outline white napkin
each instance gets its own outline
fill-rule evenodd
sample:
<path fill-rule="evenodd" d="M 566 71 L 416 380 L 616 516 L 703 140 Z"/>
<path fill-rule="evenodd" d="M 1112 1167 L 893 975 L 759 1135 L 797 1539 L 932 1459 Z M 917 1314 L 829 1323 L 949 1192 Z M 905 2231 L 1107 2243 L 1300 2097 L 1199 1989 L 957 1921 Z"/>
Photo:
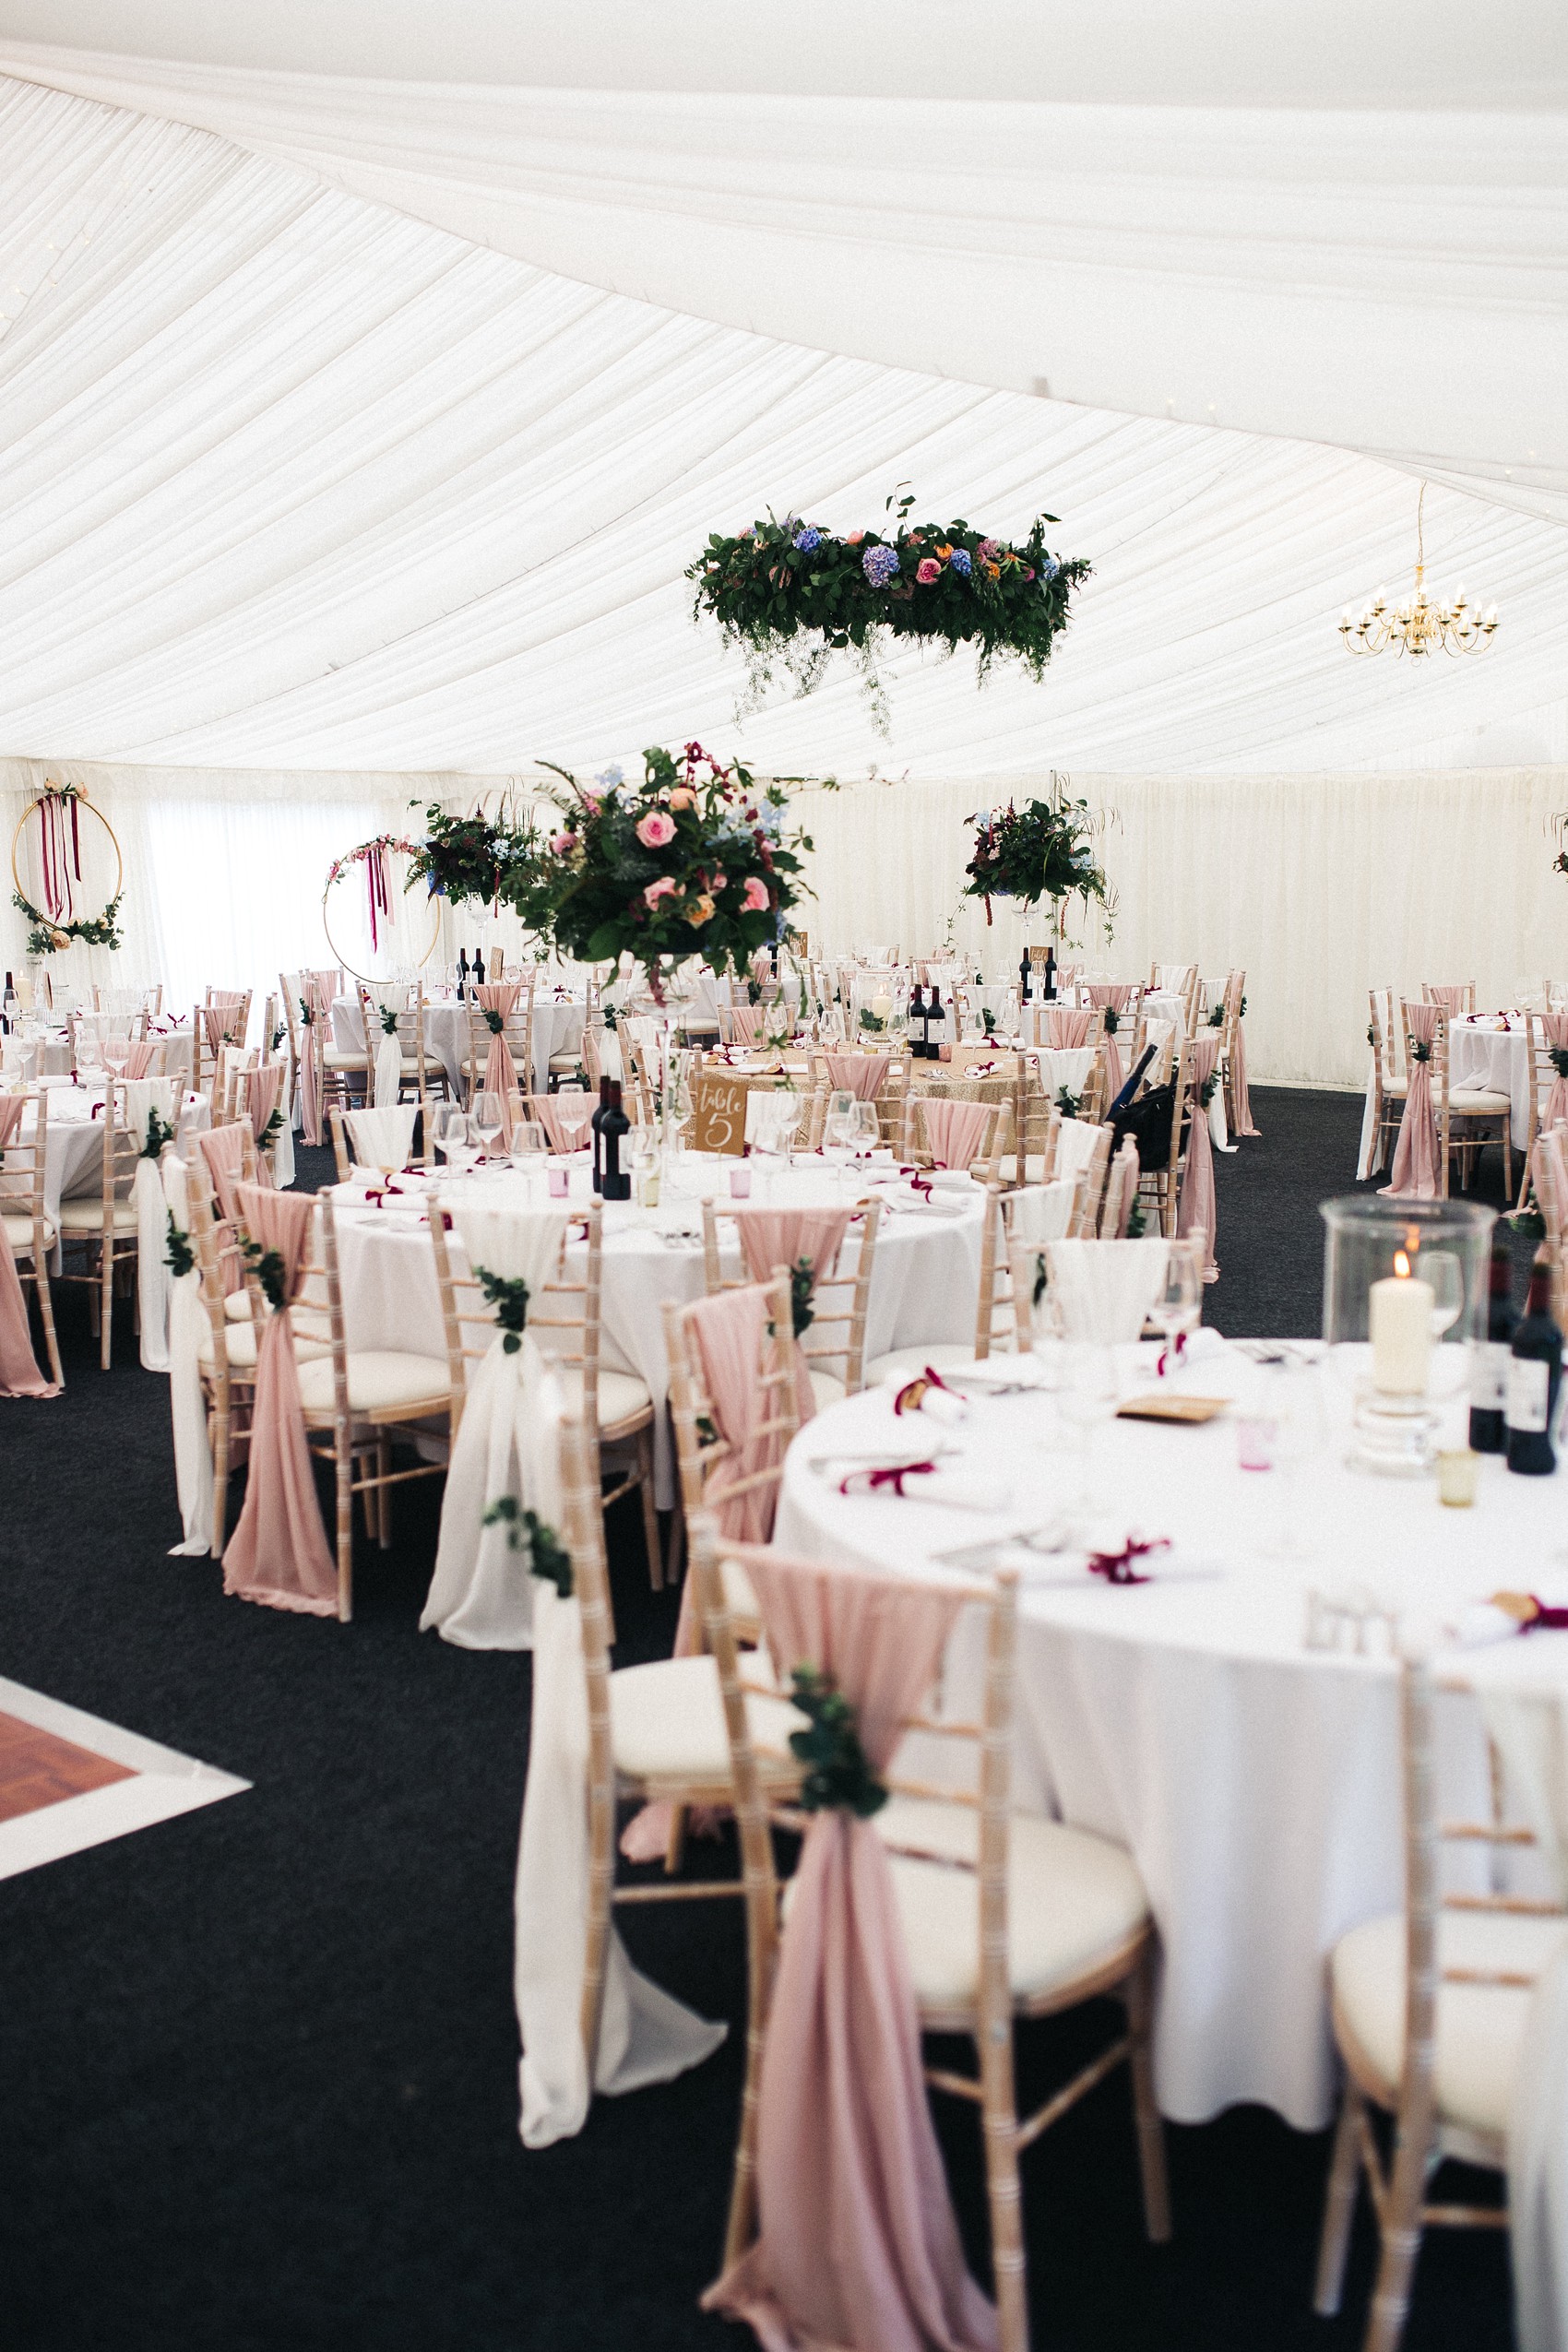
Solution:
<path fill-rule="evenodd" d="M 1051 1241 L 1045 1245 L 1050 1282 L 1060 1304 L 1066 1338 L 1105 1346 L 1136 1340 L 1149 1309 L 1163 1288 L 1170 1244 L 1163 1236 L 1130 1241 Z"/>

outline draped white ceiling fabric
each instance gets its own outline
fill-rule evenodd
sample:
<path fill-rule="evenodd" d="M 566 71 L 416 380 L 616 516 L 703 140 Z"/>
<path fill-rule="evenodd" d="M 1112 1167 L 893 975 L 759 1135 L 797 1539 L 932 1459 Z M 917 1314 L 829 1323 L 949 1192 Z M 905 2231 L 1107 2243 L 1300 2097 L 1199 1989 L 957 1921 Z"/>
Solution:
<path fill-rule="evenodd" d="M 1440 485 L 1426 499 L 1429 576 L 1503 605 L 1497 644 L 1478 662 L 1352 662 L 1334 630 L 1339 606 L 1408 578 L 1416 485 L 1403 471 L 1324 444 L 1123 415 L 826 352 L 657 306 L 529 265 L 185 125 L 0 77 L 0 754 L 204 769 L 514 772 L 539 756 L 588 766 L 695 734 L 778 774 L 1040 775 L 1048 769 L 1270 772 L 1544 764 L 1568 757 L 1562 530 L 1548 520 Z M 735 722 L 742 669 L 692 616 L 683 571 L 711 529 L 795 507 L 837 529 L 873 521 L 905 479 L 929 511 L 1019 531 L 1040 506 L 1062 517 L 1057 543 L 1097 567 L 1040 687 L 1004 669 L 977 695 L 971 663 L 907 655 L 889 666 L 895 733 L 879 741 L 854 673 Z M 1469 364 L 1487 380 L 1497 344 L 1476 324 Z M 734 102 L 732 148 L 752 112 Z M 1525 152 L 1535 118 L 1512 116 Z"/>
<path fill-rule="evenodd" d="M 716 12 L 709 0 L 667 0 L 631 40 L 625 6 L 376 7 L 278 0 L 237 34 L 232 12 L 164 0 L 0 0 L 0 68 L 90 97 L 196 125 L 518 259 L 684 314 L 818 350 L 1127 413 L 1321 441 L 1493 490 L 1507 503 L 1568 518 L 1568 407 L 1562 401 L 1568 284 L 1568 23 L 1557 0 L 1522 0 L 1493 13 L 1396 0 L 1379 10 L 1298 8 L 1283 0 L 1178 8 L 1134 0 L 1098 7 L 865 0 L 849 8 L 771 0 Z"/>

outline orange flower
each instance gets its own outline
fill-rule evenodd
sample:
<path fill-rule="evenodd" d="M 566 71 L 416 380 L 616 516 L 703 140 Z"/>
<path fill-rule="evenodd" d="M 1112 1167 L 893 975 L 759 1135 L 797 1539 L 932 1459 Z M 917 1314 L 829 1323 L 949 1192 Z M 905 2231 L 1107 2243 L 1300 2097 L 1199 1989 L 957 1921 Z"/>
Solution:
<path fill-rule="evenodd" d="M 714 899 L 710 895 L 704 893 L 695 898 L 692 904 L 683 911 L 685 919 L 693 928 L 700 927 L 712 918 L 715 910 Z"/>
<path fill-rule="evenodd" d="M 987 562 L 983 567 L 986 574 L 991 579 L 997 579 L 1000 576 L 1000 565 L 994 562 Z"/>
<path fill-rule="evenodd" d="M 670 792 L 668 805 L 672 810 L 683 810 L 695 807 L 697 797 L 692 789 L 683 786 L 676 788 Z"/>
<path fill-rule="evenodd" d="M 951 544 L 942 544 L 937 547 L 936 552 L 937 556 L 944 562 L 950 560 L 953 551 Z"/>

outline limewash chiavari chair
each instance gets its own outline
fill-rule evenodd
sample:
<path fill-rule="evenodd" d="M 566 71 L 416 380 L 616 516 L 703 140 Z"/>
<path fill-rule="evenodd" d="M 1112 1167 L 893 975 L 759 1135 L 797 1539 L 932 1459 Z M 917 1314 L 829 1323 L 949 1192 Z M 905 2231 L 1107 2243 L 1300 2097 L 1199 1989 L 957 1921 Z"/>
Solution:
<path fill-rule="evenodd" d="M 1422 1002 L 1441 1006 L 1450 1019 L 1474 1014 L 1477 1006 L 1477 983 L 1473 980 L 1458 983 L 1437 983 L 1422 980 Z"/>
<path fill-rule="evenodd" d="M 42 1087 L 22 1097 L 34 1106 L 34 1124 L 26 1137 L 18 1130 L 0 1151 L 0 1222 L 5 1229 L 0 1246 L 9 1247 L 23 1290 L 30 1283 L 37 1298 L 53 1382 L 63 1388 L 64 1377 L 54 1324 L 49 1262 L 57 1240 L 57 1229 L 46 1212 L 44 1199 L 49 1090 Z"/>
<path fill-rule="evenodd" d="M 717 1660 L 702 1651 L 612 1670 L 610 1653 L 615 1637 L 592 1432 L 569 1417 L 561 1424 L 561 1465 L 565 1540 L 580 1610 L 588 1740 L 588 1776 L 589 1841 L 588 1917 L 579 2017 L 588 2085 L 595 2083 L 613 1908 L 627 1904 L 750 1897 L 747 1879 L 615 1885 L 617 1807 L 667 1801 L 681 1814 L 693 1806 L 730 1807 L 734 1800 L 731 1741 Z M 806 1718 L 777 1693 L 761 1693 L 743 1702 L 744 1722 L 756 1756 L 755 1781 L 767 1799 L 779 1803 L 798 1794 L 803 1767 L 788 1749 L 790 1734 L 807 1728 Z"/>
<path fill-rule="evenodd" d="M 647 1386 L 635 1375 L 601 1365 L 602 1204 L 595 1199 L 582 1217 L 586 1229 L 581 1276 L 574 1270 L 569 1226 L 560 1270 L 529 1309 L 528 1326 L 563 1383 L 567 1412 L 581 1422 L 597 1449 L 603 1512 L 635 1491 L 639 1494 L 650 1586 L 659 1591 L 665 1580 L 655 1495 L 654 1406 Z M 485 1353 L 493 1336 L 494 1310 L 482 1301 L 481 1286 L 472 1273 L 457 1273 L 440 1216 L 431 1216 L 431 1233 L 445 1335 L 448 1408 L 454 1431 L 460 1421 L 469 1361 Z M 606 1467 L 605 1453 L 632 1456 Z M 481 1333 L 477 1340 L 465 1336 L 465 1328 Z"/>
<path fill-rule="evenodd" d="M 1434 1675 L 1426 1661 L 1407 1659 L 1401 1668 L 1401 1733 L 1406 1897 L 1403 1913 L 1365 1921 L 1339 1939 L 1329 1959 L 1332 2029 L 1347 2073 L 1326 2195 L 1314 2299 L 1320 2315 L 1337 2312 L 1360 2177 L 1366 2180 L 1382 2248 L 1364 2352 L 1395 2352 L 1403 2334 L 1421 2236 L 1428 2227 L 1507 2227 L 1507 2207 L 1428 2203 L 1428 2180 L 1445 2156 L 1504 2170 L 1507 2119 L 1537 1984 L 1568 1942 L 1568 1918 L 1561 1903 L 1501 1894 L 1445 1895 L 1441 1887 L 1441 1848 L 1446 1843 L 1518 1850 L 1538 1845 L 1533 1829 L 1491 1820 L 1443 1822 L 1437 1811 L 1433 1746 Z M 1394 2118 L 1394 2151 L 1386 2168 L 1371 2130 L 1369 2107 Z M 1503 1784 L 1493 1752 L 1493 1789 Z M 1445 1677 L 1443 1690 L 1470 1687 Z"/>
<path fill-rule="evenodd" d="M 387 1113 L 402 1112 L 404 1121 L 398 1130 L 400 1140 L 406 1137 L 407 1147 L 399 1153 L 392 1169 L 371 1155 L 371 1144 L 361 1124 L 366 1114 L 362 1111 L 343 1111 L 335 1104 L 329 1113 L 329 1128 L 337 1182 L 347 1183 L 356 1165 L 364 1172 L 396 1172 L 410 1166 L 414 1123 L 419 1105 L 386 1106 Z M 423 1165 L 429 1170 L 433 1165 L 433 1142 L 427 1126 L 423 1149 Z M 381 1116 L 373 1111 L 369 1115 L 374 1121 Z"/>
<path fill-rule="evenodd" d="M 685 1519 L 697 1510 L 758 1496 L 766 1529 L 770 1531 L 786 1453 L 800 1426 L 789 1280 L 776 1277 L 756 1287 L 766 1303 L 758 1377 L 762 1418 L 742 1437 L 732 1441 L 721 1433 L 707 1384 L 698 1336 L 704 1301 L 681 1307 L 665 1301 L 662 1309 L 670 1377 L 669 1397 L 683 1508 L 672 1528 L 669 1581 L 677 1580 Z M 742 1474 L 732 1465 L 754 1444 L 759 1449 L 755 1467 Z"/>
<path fill-rule="evenodd" d="M 1176 1235 L 1182 1159 L 1182 1147 L 1184 1121 L 1188 1113 L 1190 1038 L 1184 1033 L 1170 1039 L 1170 1076 L 1158 1083 L 1171 1085 L 1173 1097 L 1170 1130 L 1168 1142 L 1163 1141 L 1157 1155 L 1142 1165 L 1138 1198 L 1153 1208 L 1161 1232 L 1171 1239 Z M 1152 1066 L 1148 1075 L 1151 1086 L 1154 1078 Z M 1192 1115 L 1206 1115 L 1194 1110 Z"/>
<path fill-rule="evenodd" d="M 252 991 L 224 991 L 207 987 L 203 1003 L 193 1014 L 193 1089 L 217 1091 L 220 1079 L 225 1047 L 244 1047 L 252 1001 Z"/>
<path fill-rule="evenodd" d="M 1171 964 L 1156 962 L 1151 965 L 1150 976 L 1146 986 L 1148 992 L 1178 995 L 1183 1000 L 1185 1029 L 1189 1039 L 1195 1030 L 1201 984 L 1199 967 L 1196 963 Z"/>
<path fill-rule="evenodd" d="M 1065 1238 L 1088 1238 L 1098 1234 L 1110 1165 L 1113 1131 L 1109 1125 L 1087 1123 L 1082 1120 L 1063 1120 L 1057 1132 L 1054 1170 L 1055 1178 L 1077 1180 L 1078 1189 Z"/>
<path fill-rule="evenodd" d="M 329 1192 L 319 1194 L 301 1299 L 291 1311 L 296 1334 L 326 1347 L 300 1364 L 300 1396 L 307 1442 L 314 1455 L 333 1465 L 336 1494 L 336 1547 L 339 1621 L 349 1622 L 352 1613 L 352 1498 L 360 1496 L 368 1531 L 385 1550 L 392 1542 L 392 1489 L 410 1480 L 445 1475 L 445 1459 L 398 1469 L 392 1467 L 392 1447 L 397 1439 L 447 1438 L 449 1428 L 449 1379 L 446 1360 L 401 1351 L 359 1351 L 349 1348 L 343 1307 L 334 1207 Z M 266 1312 L 255 1270 L 246 1272 L 256 1328 Z"/>
<path fill-rule="evenodd" d="M 1542 1013 L 1532 1009 L 1526 1014 L 1527 1050 L 1530 1069 L 1529 1112 L 1526 1136 L 1519 1146 L 1526 1156 L 1517 1206 L 1523 1207 L 1529 1189 L 1534 1147 L 1538 1135 L 1562 1118 L 1568 1118 L 1568 1049 L 1553 1045 Z M 1553 1057 L 1556 1053 L 1564 1056 L 1562 1070 Z M 1554 1023 L 1562 1016 L 1552 1015 Z"/>
<path fill-rule="evenodd" d="M 1396 1017 L 1395 992 L 1387 987 L 1369 990 L 1369 1041 L 1372 1049 L 1374 1084 L 1374 1113 L 1377 1143 L 1391 1146 L 1396 1136 L 1408 1088 L 1408 1063 L 1404 1062 L 1405 1031 L 1402 1019 Z"/>
<path fill-rule="evenodd" d="M 1457 1157 L 1461 1163 L 1461 1185 L 1467 1191 L 1473 1182 L 1476 1158 L 1487 1142 L 1498 1142 L 1503 1155 L 1505 1196 L 1512 1194 L 1511 1102 L 1508 1095 L 1484 1088 L 1453 1087 L 1449 1076 L 1450 1015 L 1430 995 L 1421 1001 L 1437 1011 L 1430 1046 L 1429 1073 L 1433 1117 L 1436 1124 L 1441 1197 L 1449 1197 L 1451 1161 Z M 1414 1060 L 1409 1000 L 1400 1000 L 1408 1066 Z"/>
<path fill-rule="evenodd" d="M 868 1361 L 863 1373 L 866 1388 L 900 1384 L 930 1369 L 940 1373 L 987 1360 L 995 1349 L 1004 1351 L 1016 1343 L 1016 1321 L 1011 1267 L 1010 1238 L 1014 1218 L 1033 1197 L 1042 1198 L 1051 1189 L 1047 1184 L 1012 1191 L 994 1182 L 987 1190 L 973 1344 L 938 1342 L 891 1350 Z"/>
<path fill-rule="evenodd" d="M 1029 2330 L 1019 2156 L 1123 2061 L 1128 2066 L 1146 2233 L 1157 2243 L 1171 2236 L 1162 2125 L 1155 2099 L 1151 2048 L 1155 1927 L 1133 1858 L 1107 1838 L 1012 1808 L 1017 1575 L 1005 1573 L 947 1588 L 986 1612 L 984 1688 L 979 1720 L 956 1720 L 944 1712 L 937 1691 L 900 1728 L 941 1745 L 955 1765 L 940 1783 L 903 1776 L 898 1752 L 882 1780 L 889 1798 L 870 1822 L 885 1848 L 921 2035 L 961 2037 L 974 2046 L 974 2072 L 927 2065 L 925 2083 L 978 2108 L 988 2189 L 1000 2352 L 1028 2352 Z M 706 1513 L 693 1526 L 694 1566 L 724 1704 L 747 1907 L 748 1964 L 747 2067 L 724 2257 L 727 2271 L 758 2235 L 757 2154 L 762 2073 L 781 1942 L 788 1934 L 771 1834 L 775 1821 L 803 1828 L 811 1818 L 780 1805 L 768 1787 L 752 1709 L 765 1694 L 738 1647 L 727 1592 L 753 1565 L 804 1578 L 844 1574 L 726 1540 Z M 1017 2113 L 1014 2042 L 1016 2021 L 1056 2014 L 1108 1996 L 1123 2004 L 1127 2028 L 1028 2117 Z M 876 1575 L 895 1610 L 899 1590 L 931 1589 Z M 779 1657 L 780 1678 L 802 1661 Z"/>
<path fill-rule="evenodd" d="M 852 1272 L 844 1272 L 837 1261 L 815 1277 L 811 1296 L 813 1320 L 798 1343 L 806 1361 L 817 1409 L 861 1391 L 863 1382 L 864 1339 L 882 1203 L 873 1199 L 856 1203 L 851 1220 L 860 1228 L 860 1248 Z M 744 1288 L 758 1277 L 743 1272 L 731 1282 L 721 1275 L 721 1223 L 732 1226 L 737 1253 L 745 1265 L 739 1235 L 749 1217 L 766 1218 L 771 1213 L 765 1207 L 731 1206 L 707 1198 L 702 1204 L 706 1296 L 713 1297 L 722 1289 Z"/>
<path fill-rule="evenodd" d="M 907 1105 L 907 1118 L 900 1155 L 907 1165 L 929 1168 L 936 1164 L 929 1134 L 926 1110 L 927 1103 L 952 1099 L 945 1088 L 941 1095 L 922 1094 L 909 1096 Z M 986 1111 L 986 1119 L 976 1147 L 964 1158 L 963 1167 L 974 1170 L 982 1182 L 994 1174 L 1000 1152 L 999 1134 L 1008 1105 L 1005 1101 L 987 1103 L 976 1101 L 973 1107 Z"/>
<path fill-rule="evenodd" d="M 57 1280 L 88 1286 L 91 1327 L 101 1345 L 101 1369 L 111 1369 L 113 1295 L 117 1272 L 121 1292 L 132 1299 L 133 1330 L 139 1330 L 137 1290 L 133 1281 L 138 1255 L 138 1214 L 130 1198 L 141 1154 L 141 1139 L 130 1127 L 123 1081 L 106 1083 L 101 1127 L 101 1183 L 98 1195 L 61 1201 L 58 1225 L 65 1261 Z M 73 1271 L 68 1259 L 79 1253 L 80 1266 Z"/>
<path fill-rule="evenodd" d="M 504 1020 L 501 1032 L 512 1056 L 520 1093 L 527 1094 L 533 1086 L 533 1042 L 536 980 L 531 970 L 517 981 L 520 991 L 517 1004 Z M 493 1035 L 485 1009 L 474 996 L 468 1003 L 468 1046 L 462 1065 L 469 1104 L 484 1086 L 486 1065 Z"/>
<path fill-rule="evenodd" d="M 1099 1238 L 1123 1239 L 1136 1198 L 1140 1174 L 1136 1146 L 1128 1136 L 1110 1162 L 1098 1223 Z"/>

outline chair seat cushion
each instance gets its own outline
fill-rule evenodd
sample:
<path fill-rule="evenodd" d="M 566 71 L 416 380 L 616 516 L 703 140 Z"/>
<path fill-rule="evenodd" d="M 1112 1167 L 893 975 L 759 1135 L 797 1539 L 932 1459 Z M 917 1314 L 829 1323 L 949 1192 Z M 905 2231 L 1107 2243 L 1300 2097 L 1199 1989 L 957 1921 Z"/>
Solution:
<path fill-rule="evenodd" d="M 256 1360 L 256 1335 L 250 1323 L 240 1322 L 226 1324 L 224 1333 L 228 1363 L 232 1371 L 254 1372 Z M 303 1364 L 330 1358 L 330 1344 L 295 1335 L 296 1361 Z M 204 1334 L 198 1348 L 198 1360 L 204 1367 L 210 1368 L 215 1359 L 212 1333 L 209 1327 Z"/>
<path fill-rule="evenodd" d="M 1449 1111 L 1455 1115 L 1498 1117 L 1509 1111 L 1511 1106 L 1509 1095 L 1483 1088 L 1450 1087 L 1447 1098 Z"/>
<path fill-rule="evenodd" d="M 422 1404 L 433 1410 L 446 1404 L 448 1396 L 448 1369 L 445 1360 L 396 1351 L 350 1352 L 346 1360 L 350 1412 L 362 1415 Z M 331 1412 L 334 1401 L 333 1367 L 328 1354 L 302 1367 L 300 1384 L 302 1402 L 307 1412 Z"/>
<path fill-rule="evenodd" d="M 708 1786 L 730 1779 L 731 1761 L 716 1660 L 708 1654 L 651 1662 L 616 1671 L 609 1678 L 612 1752 L 617 1770 L 638 1779 L 683 1780 Z M 748 1694 L 746 1702 L 752 1736 L 763 1761 L 790 1764 L 789 1734 L 809 1728 L 807 1720 L 789 1701 Z"/>
<path fill-rule="evenodd" d="M 30 1258 L 32 1247 L 33 1228 L 30 1217 L 6 1215 L 0 1220 L 13 1255 L 18 1258 Z M 45 1216 L 43 1222 L 44 1240 L 47 1244 L 55 1238 L 55 1228 L 53 1221 Z"/>
<path fill-rule="evenodd" d="M 1026 1155 L 1024 1182 L 1033 1184 L 1046 1181 L 1046 1160 L 1043 1153 L 1029 1153 Z M 999 1157 L 997 1163 L 997 1178 L 1005 1184 L 1014 1184 L 1019 1181 L 1016 1174 L 1017 1162 L 1015 1153 L 1005 1152 Z"/>
<path fill-rule="evenodd" d="M 243 1289 L 225 1295 L 223 1302 L 224 1313 L 230 1322 L 249 1322 L 252 1318 L 252 1305 L 248 1290 Z"/>
<path fill-rule="evenodd" d="M 59 1219 L 60 1230 L 67 1236 L 87 1236 L 101 1235 L 103 1224 L 103 1203 L 101 1195 L 65 1200 L 61 1203 Z M 136 1232 L 139 1223 L 138 1212 L 129 1200 L 114 1202 L 113 1211 L 113 1230 L 117 1233 Z"/>
<path fill-rule="evenodd" d="M 366 1057 L 363 1050 L 343 1049 L 331 1044 L 324 1048 L 323 1060 L 326 1066 L 332 1069 L 350 1070 L 363 1074 Z"/>
<path fill-rule="evenodd" d="M 1072 1986 L 1115 1955 L 1148 1921 L 1146 1899 L 1138 1871 L 1124 1848 L 1092 1834 L 1033 1815 L 1015 1813 L 1010 1823 L 1008 1879 L 1009 1975 L 1015 2001 L 1042 1997 Z M 917 2001 L 931 2012 L 966 2007 L 978 1997 L 980 1954 L 978 1873 L 894 1851 L 890 1865 Z M 974 1809 L 895 1795 L 872 1821 L 885 1843 L 941 1858 L 978 1859 L 980 1820 Z"/>
<path fill-rule="evenodd" d="M 812 1366 L 808 1372 L 815 1407 L 818 1411 L 826 1409 L 830 1406 L 843 1400 L 847 1392 L 844 1381 L 829 1372 Z"/>
<path fill-rule="evenodd" d="M 976 1360 L 973 1345 L 959 1343 L 935 1343 L 923 1347 L 911 1347 L 895 1350 L 869 1360 L 864 1366 L 864 1384 L 867 1389 L 917 1378 L 928 1366 L 939 1372 L 972 1364 Z"/>
<path fill-rule="evenodd" d="M 1472 2132 L 1503 2133 L 1517 2059 L 1534 1995 L 1525 1988 L 1443 1984 L 1439 1985 L 1435 2086 L 1441 2120 Z M 1405 2064 L 1406 1934 L 1403 1915 L 1394 1914 L 1364 1922 L 1340 1939 L 1331 1956 L 1330 1974 L 1336 2014 L 1375 2071 L 1391 2104 Z M 1444 1911 L 1438 1916 L 1439 1966 L 1538 1973 L 1568 1939 L 1568 1925 L 1562 1918 Z"/>
<path fill-rule="evenodd" d="M 651 1395 L 645 1383 L 635 1375 L 600 1368 L 598 1378 L 598 1411 L 600 1432 L 608 1431 L 651 1410 Z M 577 1410 L 580 1400 L 581 1374 L 579 1367 L 561 1367 L 563 1393 L 568 1413 Z"/>

